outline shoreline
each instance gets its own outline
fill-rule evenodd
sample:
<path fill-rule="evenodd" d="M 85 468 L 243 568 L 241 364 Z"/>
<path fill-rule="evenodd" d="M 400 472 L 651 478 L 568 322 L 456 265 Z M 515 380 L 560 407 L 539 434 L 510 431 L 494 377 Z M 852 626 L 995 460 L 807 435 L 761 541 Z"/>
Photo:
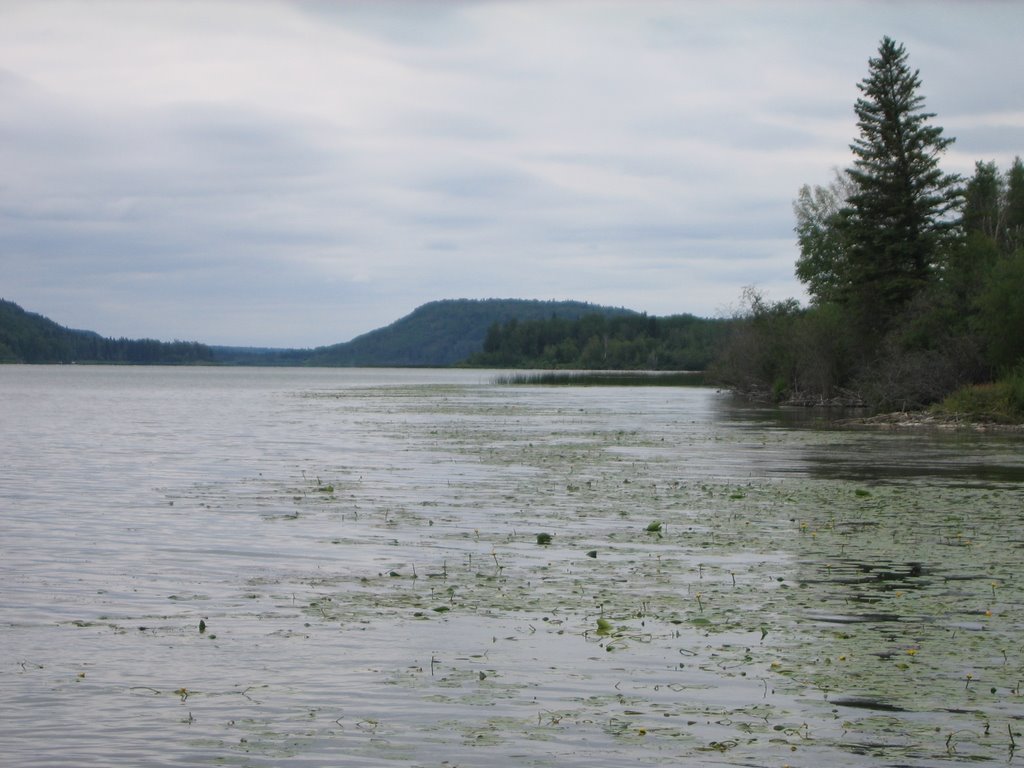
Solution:
<path fill-rule="evenodd" d="M 892 430 L 926 429 L 931 430 L 1012 433 L 1024 433 L 1024 424 L 989 421 L 980 421 L 965 414 L 936 414 L 925 411 L 903 411 L 879 414 L 872 416 L 843 419 L 836 422 L 837 426 L 852 427 L 871 427 Z"/>

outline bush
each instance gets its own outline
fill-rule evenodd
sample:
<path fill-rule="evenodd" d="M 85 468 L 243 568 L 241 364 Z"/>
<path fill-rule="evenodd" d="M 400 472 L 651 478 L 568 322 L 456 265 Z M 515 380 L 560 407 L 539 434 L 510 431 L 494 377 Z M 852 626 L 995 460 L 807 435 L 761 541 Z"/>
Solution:
<path fill-rule="evenodd" d="M 771 399 L 776 402 L 785 398 L 795 379 L 797 349 L 795 328 L 803 312 L 794 299 L 772 303 L 766 300 L 754 288 L 745 288 L 743 296 L 743 306 L 733 319 L 732 334 L 711 370 L 714 380 L 747 394 Z"/>
<path fill-rule="evenodd" d="M 982 335 L 987 341 L 988 359 L 995 370 L 1004 370 L 1017 364 L 1024 356 L 1024 334 L 1020 333 L 1024 325 L 1024 303 L 1020 300 L 1024 292 L 1024 251 L 1019 251 L 1000 260 L 992 269 L 981 293 L 977 298 L 978 314 L 977 322 Z"/>
<path fill-rule="evenodd" d="M 861 369 L 855 379 L 855 386 L 874 410 L 917 410 L 941 401 L 951 393 L 983 380 L 976 339 L 968 335 L 949 337 L 937 340 L 931 348 L 919 349 L 907 348 L 899 333 L 887 337 L 873 361 Z"/>

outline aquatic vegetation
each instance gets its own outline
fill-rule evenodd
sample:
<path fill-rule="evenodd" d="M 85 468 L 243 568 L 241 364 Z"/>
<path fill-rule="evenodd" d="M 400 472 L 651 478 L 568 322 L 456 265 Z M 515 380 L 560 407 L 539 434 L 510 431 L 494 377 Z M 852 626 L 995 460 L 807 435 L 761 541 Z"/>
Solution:
<path fill-rule="evenodd" d="M 495 378 L 494 383 L 504 385 L 583 386 L 661 386 L 670 387 L 688 386 L 697 387 L 707 385 L 707 375 L 700 371 L 570 371 L 550 370 L 550 371 L 504 374 Z"/>
<path fill-rule="evenodd" d="M 750 681 L 745 703 L 741 694 L 723 714 L 723 722 L 754 701 L 774 700 L 803 720 L 793 728 L 763 722 L 764 729 L 789 747 L 845 749 L 828 724 L 836 708 L 868 716 L 844 720 L 844 728 L 869 740 L 874 714 L 936 711 L 951 698 L 948 669 L 961 650 L 955 630 L 940 629 L 957 614 L 949 611 L 950 585 L 958 568 L 972 568 L 970 551 L 960 565 L 932 548 L 954 546 L 967 550 L 983 539 L 976 523 L 968 540 L 963 515 L 951 514 L 972 492 L 919 488 L 911 496 L 895 485 L 868 490 L 833 481 L 764 479 L 737 486 L 707 477 L 699 484 L 683 484 L 665 475 L 671 468 L 646 450 L 663 442 L 643 432 L 623 430 L 547 441 L 511 440 L 485 420 L 483 408 L 478 427 L 464 423 L 446 433 L 432 431 L 456 451 L 478 456 L 508 478 L 500 497 L 481 497 L 473 481 L 460 486 L 460 497 L 446 502 L 455 522 L 473 504 L 489 505 L 496 517 L 489 526 L 476 522 L 468 540 L 481 546 L 441 565 L 445 581 L 455 586 L 444 605 L 428 605 L 438 594 L 382 589 L 385 582 L 370 579 L 372 605 L 359 610 L 359 592 L 347 588 L 339 593 L 352 616 L 334 606 L 323 618 L 345 625 L 367 608 L 382 620 L 401 616 L 400 606 L 415 607 L 414 618 L 453 621 L 456 614 L 509 622 L 535 613 L 543 616 L 526 622 L 526 637 L 572 638 L 573 630 L 616 655 L 676 647 L 677 669 L 707 676 L 704 685 L 720 686 L 724 680 Z M 521 547 L 515 529 L 538 523 L 557 523 L 564 548 L 584 552 L 594 563 L 599 543 L 609 550 L 599 571 L 582 566 L 589 560 L 538 560 Z M 739 739 L 724 733 L 692 744 L 691 750 L 761 755 L 755 724 L 743 722 Z M 674 738 L 653 723 L 626 724 L 654 702 L 642 696 L 622 709 L 624 720 L 607 731 L 616 738 Z M 900 759 L 926 759 L 933 734 L 913 719 L 899 723 L 908 740 Z M 631 506 L 659 516 L 643 529 L 662 536 L 654 546 L 628 535 Z M 513 528 L 502 534 L 503 503 L 514 505 Z M 447 676 L 445 686 L 466 689 L 473 679 Z M 965 671 L 958 677 L 962 693 L 975 694 L 975 687 Z M 403 527 L 412 545 L 421 523 L 411 520 Z M 537 493 L 547 486 L 565 493 L 540 502 Z M 987 606 L 997 595 L 991 575 L 985 579 Z M 643 462 L 608 451 L 624 445 Z M 973 660 L 982 649 L 979 638 L 965 647 Z M 546 484 L 571 467 L 573 481 Z M 935 674 L 927 694 L 920 693 L 922 675 Z M 901 523 L 904 515 L 915 515 L 918 525 L 910 531 Z M 992 718 L 1013 699 L 993 700 Z M 576 713 L 583 720 L 598 713 L 596 706 Z M 538 544 L 551 544 L 550 534 L 535 536 Z M 478 569 L 488 554 L 496 567 Z M 588 622 L 586 605 L 601 609 Z M 479 698 L 468 692 L 456 701 Z"/>
<path fill-rule="evenodd" d="M 125 683 L 110 669 L 34 667 L 26 652 L 13 671 L 104 698 L 130 692 L 149 733 L 168 727 L 203 760 L 261 766 L 345 754 L 354 762 L 396 765 L 502 763 L 540 765 L 782 765 L 945 764 L 1012 758 L 1022 707 L 1024 605 L 1019 570 L 1019 484 L 960 471 L 941 476 L 909 473 L 863 434 L 712 424 L 667 389 L 549 391 L 481 386 L 395 387 L 306 395 L 301 402 L 318 439 L 361 443 L 358 455 L 334 444 L 311 460 L 306 442 L 287 461 L 240 476 L 174 490 L 174 515 L 197 509 L 203 526 L 219 523 L 221 536 L 252 529 L 250 550 L 195 555 L 188 567 L 211 566 L 214 577 L 158 589 L 158 607 L 133 612 L 123 594 L 94 610 L 76 609 L 58 629 L 80 646 L 123 644 L 126 658 L 177 659 L 177 668 Z M 890 445 L 898 457 L 921 454 L 896 438 Z M 933 448 L 960 457 L 963 445 Z M 218 670 L 232 664 L 229 683 Z M 874 455 L 883 469 L 863 465 Z"/>

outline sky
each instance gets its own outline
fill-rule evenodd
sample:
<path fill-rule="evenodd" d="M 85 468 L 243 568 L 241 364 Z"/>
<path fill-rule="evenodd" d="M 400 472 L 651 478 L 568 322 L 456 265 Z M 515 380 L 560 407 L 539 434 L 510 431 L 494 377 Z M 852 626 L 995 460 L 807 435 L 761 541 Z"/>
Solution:
<path fill-rule="evenodd" d="M 943 170 L 970 175 L 977 160 L 994 161 L 1004 170 L 1024 151 L 1024 69 L 1019 56 L 1024 3 L 985 1 L 588 1 L 190 0 L 1 0 L 0 5 L 0 297 L 66 325 L 115 336 L 197 340 L 213 344 L 306 347 L 338 343 L 390 323 L 426 302 L 446 298 L 574 299 L 661 315 L 723 316 L 736 310 L 743 287 L 754 286 L 770 299 L 806 298 L 792 271 L 797 255 L 791 204 L 802 184 L 825 184 L 852 160 L 857 89 L 884 35 L 903 43 L 921 78 L 926 109 L 956 142 L 942 159 Z"/>

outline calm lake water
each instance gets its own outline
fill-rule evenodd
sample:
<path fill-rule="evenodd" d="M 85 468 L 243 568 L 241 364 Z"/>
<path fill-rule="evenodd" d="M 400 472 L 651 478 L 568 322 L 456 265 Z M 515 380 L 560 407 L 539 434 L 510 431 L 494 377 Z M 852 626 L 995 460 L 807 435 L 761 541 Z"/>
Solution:
<path fill-rule="evenodd" d="M 712 389 L 519 387 L 492 384 L 495 372 L 0 366 L 0 765 L 464 766 L 781 765 L 832 766 L 1022 763 L 1024 720 L 1023 441 L 1015 436 L 835 430 L 818 414 L 752 408 Z"/>

